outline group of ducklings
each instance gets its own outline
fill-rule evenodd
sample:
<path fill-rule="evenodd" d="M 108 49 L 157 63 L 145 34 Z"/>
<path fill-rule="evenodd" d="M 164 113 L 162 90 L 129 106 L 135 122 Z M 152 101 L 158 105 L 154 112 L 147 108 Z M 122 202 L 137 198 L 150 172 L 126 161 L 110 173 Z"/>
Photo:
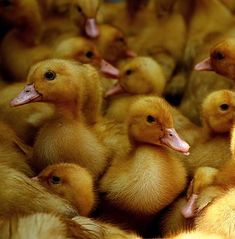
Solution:
<path fill-rule="evenodd" d="M 0 54 L 0 177 L 0 238 L 62 238 L 100 238 L 109 239 L 158 237 L 176 239 L 213 238 L 217 239 L 235 238 L 234 219 L 235 177 L 233 173 L 235 169 L 235 93 L 232 89 L 235 77 L 235 38 L 227 38 L 233 36 L 233 28 L 235 5 L 225 0 L 166 0 L 144 0 L 108 3 L 97 0 L 0 0 L 0 16 L 6 24 L 12 25 L 1 39 Z M 164 96 L 176 105 L 180 96 L 182 100 L 178 108 L 167 102 Z"/>

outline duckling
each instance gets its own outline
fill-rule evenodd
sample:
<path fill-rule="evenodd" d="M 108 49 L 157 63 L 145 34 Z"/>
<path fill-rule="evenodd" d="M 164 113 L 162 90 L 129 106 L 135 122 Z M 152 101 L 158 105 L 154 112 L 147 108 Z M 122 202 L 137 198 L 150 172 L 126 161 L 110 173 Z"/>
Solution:
<path fill-rule="evenodd" d="M 216 44 L 211 48 L 210 53 L 210 57 L 205 59 L 199 63 L 195 66 L 195 70 L 200 71 L 213 71 L 221 75 L 229 78 L 230 79 L 235 80 L 235 68 L 233 52 L 235 48 L 235 39 L 233 38 L 226 38 Z"/>
<path fill-rule="evenodd" d="M 116 65 L 119 60 L 135 56 L 135 53 L 130 50 L 125 36 L 121 29 L 115 27 L 108 24 L 101 24 L 99 27 L 100 34 L 98 38 L 93 40 L 97 46 L 103 58 L 110 63 L 114 65 Z"/>
<path fill-rule="evenodd" d="M 31 65 L 41 60 L 49 58 L 51 55 L 51 50 L 48 46 L 44 45 L 41 41 L 42 29 L 42 18 L 40 13 L 40 9 L 36 1 L 37 0 L 17 0 L 15 1 L 11 1 L 5 6 L 1 4 L 0 7 L 0 14 L 6 18 L 14 22 L 16 28 L 8 32 L 3 39 L 1 45 L 1 50 L 2 64 L 3 68 L 9 76 L 10 80 L 20 81 L 24 81 L 26 79 L 27 73 Z"/>
<path fill-rule="evenodd" d="M 93 187 L 93 182 L 92 178 L 90 174 L 86 169 L 79 166 L 75 164 L 62 163 L 58 164 L 51 165 L 46 168 L 36 177 L 33 178 L 36 180 L 50 192 L 54 193 L 63 198 L 69 201 L 73 205 L 74 205 L 78 212 L 82 216 L 88 216 L 93 208 L 95 203 L 95 195 Z"/>
<path fill-rule="evenodd" d="M 94 236 L 95 234 L 96 238 L 111 239 L 140 239 L 139 235 L 138 237 L 134 232 L 125 231 L 115 225 L 113 225 L 109 223 L 98 220 L 96 220 L 89 218 L 82 217 L 78 216 L 79 217 L 74 217 L 72 220 L 81 225 L 82 229 L 84 228 L 84 231 L 91 231 Z"/>
<path fill-rule="evenodd" d="M 69 202 L 55 195 L 50 193 L 42 186 L 38 183 L 32 180 L 20 172 L 3 164 L 0 164 L 0 172 L 1 178 L 0 187 L 1 191 L 0 204 L 0 216 L 7 217 L 10 215 L 23 214 L 29 214 L 35 212 L 48 212 L 57 213 L 64 216 L 73 217 L 77 215 L 76 211 Z M 31 203 L 25 203 L 29 201 Z"/>
<path fill-rule="evenodd" d="M 10 125 L 12 129 L 16 132 L 17 136 L 21 139 L 27 144 L 32 146 L 33 145 L 36 134 L 39 129 L 44 123 L 48 119 L 53 115 L 54 110 L 52 106 L 46 103 L 42 103 L 27 105 L 17 108 L 10 107 L 9 102 L 18 92 L 24 88 L 25 83 L 13 83 L 15 84 L 8 85 L 1 89 L 0 92 L 1 97 L 0 98 L 0 119 Z"/>
<path fill-rule="evenodd" d="M 55 104 L 55 112 L 54 117 L 41 128 L 36 139 L 34 146 L 33 160 L 32 163 L 37 170 L 41 170 L 50 164 L 62 162 L 70 162 L 77 163 L 81 166 L 86 168 L 94 177 L 98 177 L 103 171 L 106 165 L 106 152 L 104 147 L 100 144 L 95 136 L 86 125 L 96 123 L 100 115 L 101 93 L 101 86 L 98 72 L 92 66 L 79 64 L 67 60 L 57 59 L 51 59 L 39 63 L 33 66 L 30 70 L 25 88 L 15 99 L 11 101 L 11 105 L 15 106 L 35 102 L 47 102 Z"/>
<path fill-rule="evenodd" d="M 114 119 L 119 122 L 123 122 L 126 116 L 126 112 L 127 112 L 130 106 L 131 102 L 135 101 L 137 95 L 162 95 L 166 81 L 160 66 L 156 61 L 149 57 L 135 57 L 123 62 L 120 67 L 120 77 L 118 83 L 106 93 L 106 96 L 111 96 L 117 94 L 126 93 L 130 95 L 122 95 L 113 99 L 110 103 L 106 113 L 106 117 Z"/>
<path fill-rule="evenodd" d="M 234 238 L 235 236 L 234 223 L 235 214 L 234 216 L 234 202 L 235 190 L 234 188 L 224 193 L 224 194 L 209 205 L 196 220 L 196 229 L 202 231 L 209 233 L 215 233 L 220 235 L 220 234 L 228 238 Z"/>
<path fill-rule="evenodd" d="M 91 38 L 95 38 L 99 36 L 99 29 L 96 22 L 96 16 L 100 6 L 100 0 L 73 0 L 72 3 L 71 12 L 71 16 L 73 20 L 80 28 L 84 29 L 87 36 Z"/>
<path fill-rule="evenodd" d="M 35 213 L 30 215 L 21 215 L 10 217 L 5 218 L 1 218 L 0 223 L 0 233 L 2 237 L 6 239 L 15 238 L 21 239 L 28 238 L 40 238 L 61 239 L 68 239 L 72 238 L 83 239 L 94 239 L 93 231 L 84 230 L 81 225 L 69 219 L 64 218 L 57 215 L 46 213 Z"/>
<path fill-rule="evenodd" d="M 173 120 L 167 103 L 159 97 L 147 96 L 139 99 L 131 105 L 126 122 L 126 132 L 128 136 L 127 141 L 122 141 L 122 145 L 131 144 L 130 150 L 126 152 L 121 156 L 114 157 L 110 167 L 100 181 L 99 191 L 105 194 L 105 199 L 112 205 L 136 216 L 150 216 L 154 214 L 174 200 L 174 199 L 184 188 L 186 180 L 186 173 L 184 168 L 179 159 L 168 151 L 165 146 L 183 153 L 187 153 L 189 149 L 189 145 L 179 137 L 173 127 Z"/>
<path fill-rule="evenodd" d="M 26 145 L 17 137 L 15 133 L 9 126 L 2 122 L 0 122 L 0 163 L 6 165 L 19 171 L 30 177 L 34 175 L 34 174 L 29 165 L 28 164 L 32 153 L 32 149 Z"/>
<path fill-rule="evenodd" d="M 193 231 L 186 232 L 182 232 L 177 235 L 171 236 L 166 238 L 171 239 L 210 239 L 208 238 L 217 239 L 224 239 L 228 238 L 223 236 L 223 235 L 214 234 L 214 232 L 211 232 L 209 233 L 197 230 L 193 230 Z"/>

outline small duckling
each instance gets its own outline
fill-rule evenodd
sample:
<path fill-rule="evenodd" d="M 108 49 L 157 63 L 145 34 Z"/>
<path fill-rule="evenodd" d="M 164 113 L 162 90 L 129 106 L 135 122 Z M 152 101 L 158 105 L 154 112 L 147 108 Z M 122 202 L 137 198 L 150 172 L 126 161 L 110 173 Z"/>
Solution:
<path fill-rule="evenodd" d="M 102 173 L 106 165 L 106 149 L 101 145 L 96 137 L 87 126 L 89 124 L 91 125 L 96 123 L 100 115 L 101 101 L 101 96 L 102 92 L 100 82 L 99 74 L 92 66 L 79 64 L 67 60 L 55 59 L 51 59 L 39 63 L 33 66 L 30 70 L 25 88 L 11 103 L 12 106 L 22 105 L 33 102 L 47 102 L 55 104 L 55 112 L 54 117 L 43 126 L 38 134 L 34 147 L 33 158 L 32 162 L 36 170 L 41 170 L 51 164 L 62 162 L 68 162 L 77 163 L 92 173 L 92 176 L 97 177 Z"/>
<path fill-rule="evenodd" d="M 235 57 L 233 51 L 234 53 L 235 45 L 235 39 L 233 38 L 226 38 L 215 45 L 211 48 L 210 53 L 210 57 L 205 59 L 199 63 L 195 66 L 195 70 L 200 71 L 213 71 L 221 75 L 229 78 L 233 80 L 235 80 L 235 66 L 234 61 Z"/>
<path fill-rule="evenodd" d="M 99 29 L 96 23 L 96 16 L 100 6 L 100 0 L 73 0 L 72 3 L 71 12 L 71 16 L 73 20 L 80 28 L 84 29 L 87 36 L 91 38 L 95 38 L 99 36 Z"/>
<path fill-rule="evenodd" d="M 111 96 L 117 94 L 126 93 L 129 95 L 121 95 L 112 99 L 110 103 L 106 113 L 106 117 L 117 120 L 119 122 L 124 122 L 125 118 L 131 103 L 136 100 L 136 95 L 161 95 L 164 89 L 166 81 L 161 68 L 159 64 L 150 57 L 135 57 L 123 62 L 120 67 L 120 78 L 118 83 L 106 93 L 106 96 Z"/>
<path fill-rule="evenodd" d="M 30 158 L 32 154 L 32 149 L 26 145 L 17 137 L 15 133 L 9 126 L 2 122 L 0 122 L 0 163 L 8 166 L 9 167 L 13 168 L 30 177 L 32 177 L 34 174 L 32 170 L 28 164 Z"/>
<path fill-rule="evenodd" d="M 0 233 L 2 238 L 7 239 L 18 238 L 16 239 L 34 238 L 43 239 L 41 238 L 60 239 L 72 239 L 70 238 L 79 239 L 94 239 L 94 235 L 92 231 L 84 230 L 81 225 L 73 221 L 74 220 L 64 218 L 57 215 L 46 213 L 37 213 L 29 215 L 21 215 L 10 217 L 0 219 Z"/>
<path fill-rule="evenodd" d="M 69 202 L 59 197 L 54 194 L 49 193 L 45 188 L 38 183 L 32 180 L 20 172 L 3 164 L 0 164 L 0 173 L 1 177 L 0 186 L 1 191 L 0 202 L 0 216 L 5 217 L 9 217 L 9 215 L 24 214 L 29 214 L 35 212 L 47 212 L 56 213 L 69 217 L 73 217 L 77 215 L 76 211 Z M 31 203 L 25 203 L 29 201 Z"/>
<path fill-rule="evenodd" d="M 93 187 L 93 182 L 92 178 L 90 174 L 86 169 L 79 166 L 75 164 L 62 163 L 60 164 L 56 164 L 49 166 L 42 171 L 37 177 L 34 177 L 34 180 L 36 180 L 50 192 L 54 193 L 63 198 L 69 201 L 77 210 L 80 216 L 88 216 L 94 206 L 95 202 L 95 195 Z"/>
<path fill-rule="evenodd" d="M 165 146 L 182 153 L 188 153 L 189 145 L 179 137 L 173 127 L 173 120 L 167 103 L 159 97 L 147 96 L 139 99 L 131 105 L 126 122 L 126 133 L 128 137 L 127 141 L 122 142 L 123 145 L 130 144 L 130 149 L 121 156 L 114 157 L 110 167 L 100 181 L 100 192 L 105 193 L 105 197 L 107 201 L 118 208 L 122 209 L 135 215 L 144 215 L 149 216 L 153 215 L 161 209 L 171 203 L 174 199 L 184 188 L 186 181 L 186 173 L 184 168 L 179 159 L 167 150 Z"/>
<path fill-rule="evenodd" d="M 207 232 L 196 230 L 192 231 L 186 232 L 181 232 L 180 234 L 168 237 L 166 238 L 169 239 L 211 239 L 209 238 L 214 239 L 224 239 L 228 238 L 223 236 L 223 235 L 214 234 L 214 232 L 207 233 Z"/>

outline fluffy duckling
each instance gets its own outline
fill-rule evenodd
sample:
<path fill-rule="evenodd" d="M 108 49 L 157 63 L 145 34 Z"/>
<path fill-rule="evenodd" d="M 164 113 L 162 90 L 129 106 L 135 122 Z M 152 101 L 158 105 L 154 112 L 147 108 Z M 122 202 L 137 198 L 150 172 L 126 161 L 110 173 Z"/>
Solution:
<path fill-rule="evenodd" d="M 87 168 L 92 174 L 95 177 L 99 176 L 103 171 L 106 165 L 106 152 L 104 148 L 98 141 L 94 134 L 90 131 L 86 125 L 96 123 L 99 117 L 102 91 L 101 88 L 99 74 L 92 66 L 79 64 L 65 60 L 54 59 L 41 62 L 33 66 L 30 70 L 25 88 L 10 104 L 14 106 L 21 105 L 33 102 L 47 102 L 55 104 L 55 113 L 53 118 L 42 127 L 37 137 L 34 147 L 33 159 L 32 163 L 37 170 L 41 170 L 51 164 L 62 162 L 70 162 L 77 163 L 83 167 Z"/>
<path fill-rule="evenodd" d="M 213 71 L 219 74 L 229 78 L 233 80 L 235 80 L 235 66 L 234 62 L 235 56 L 233 56 L 233 54 L 235 47 L 235 39 L 233 38 L 226 38 L 215 45 L 211 48 L 210 53 L 210 57 L 205 59 L 199 63 L 195 66 L 195 70 L 202 71 Z"/>
<path fill-rule="evenodd" d="M 235 216 L 234 211 L 234 202 L 235 190 L 231 189 L 222 196 L 217 199 L 208 206 L 196 220 L 196 229 L 202 231 L 209 233 L 214 233 L 223 235 L 225 237 L 230 238 L 234 238 L 235 236 L 234 221 Z"/>
<path fill-rule="evenodd" d="M 167 103 L 163 99 L 156 97 L 150 96 L 141 98 L 131 105 L 126 123 L 126 130 L 129 140 L 122 142 L 123 145 L 130 144 L 130 149 L 121 156 L 114 157 L 111 165 L 103 177 L 100 182 L 100 191 L 105 193 L 105 197 L 110 203 L 118 208 L 122 209 L 135 215 L 141 215 L 150 216 L 154 214 L 174 200 L 174 199 L 184 188 L 186 180 L 186 172 L 180 160 L 168 151 L 165 146 L 183 153 L 188 153 L 189 145 L 180 138 L 174 129 L 172 117 Z"/>
<path fill-rule="evenodd" d="M 95 202 L 95 195 L 93 187 L 93 182 L 92 178 L 90 174 L 86 169 L 79 166 L 75 164 L 62 163 L 60 164 L 56 164 L 49 166 L 42 171 L 37 177 L 34 177 L 34 180 L 36 180 L 50 192 L 54 193 L 63 198 L 69 201 L 77 210 L 80 216 L 88 216 L 94 206 Z"/>
<path fill-rule="evenodd" d="M 183 232 L 180 233 L 180 234 L 168 237 L 166 238 L 171 239 L 210 239 L 208 238 L 215 239 L 224 239 L 228 238 L 223 236 L 223 235 L 214 234 L 214 232 L 206 233 L 208 232 L 203 232 L 196 230 L 195 231 Z"/>
<path fill-rule="evenodd" d="M 103 58 L 107 61 L 114 65 L 119 61 L 128 57 L 136 56 L 135 55 L 135 53 L 134 53 L 129 49 L 127 41 L 125 36 L 123 32 L 118 28 L 107 24 L 103 24 L 99 26 L 100 32 L 100 34 L 98 38 L 94 40 L 95 44 L 97 44 L 97 46 Z"/>
<path fill-rule="evenodd" d="M 202 108 L 202 117 L 203 127 L 201 133 L 201 137 L 192 149 L 190 155 L 185 162 L 190 175 L 193 175 L 195 171 L 198 167 L 205 166 L 218 168 L 231 158 L 229 146 L 230 139 L 229 134 L 233 124 L 235 113 L 235 97 L 234 92 L 226 90 L 221 90 L 212 93 L 207 97 L 203 103 Z"/>
<path fill-rule="evenodd" d="M 25 84 L 23 83 L 15 83 L 7 86 L 0 90 L 0 119 L 10 125 L 17 135 L 19 137 L 26 143 L 30 145 L 33 145 L 36 134 L 39 129 L 44 123 L 48 119 L 52 116 L 54 111 L 52 106 L 48 104 L 42 103 L 37 104 L 25 105 L 21 107 L 16 108 L 12 108 L 9 104 L 10 100 L 15 97 L 19 91 L 23 89 Z"/>
<path fill-rule="evenodd" d="M 80 27 L 85 30 L 86 35 L 91 38 L 95 38 L 99 36 L 99 29 L 96 23 L 96 16 L 100 6 L 100 0 L 73 0 L 72 3 L 71 16 L 73 20 Z"/>
<path fill-rule="evenodd" d="M 97 236 L 96 237 L 96 238 L 109 239 L 140 239 L 140 237 L 135 234 L 135 233 L 127 231 L 125 231 L 116 226 L 109 223 L 96 220 L 78 216 L 80 217 L 74 217 L 72 220 L 81 225 L 82 229 L 84 228 L 84 231 L 91 231 L 93 235 Z"/>
<path fill-rule="evenodd" d="M 164 89 L 166 81 L 160 66 L 156 61 L 149 57 L 135 57 L 126 61 L 121 64 L 120 69 L 120 78 L 118 83 L 106 93 L 106 96 L 111 96 L 117 94 L 126 93 L 129 95 L 121 95 L 112 99 L 107 110 L 106 117 L 114 119 L 120 122 L 124 121 L 126 117 L 126 113 L 129 108 L 131 103 L 136 99 L 136 95 L 161 95 Z"/>
<path fill-rule="evenodd" d="M 29 158 L 31 157 L 32 153 L 32 149 L 24 144 L 16 135 L 15 133 L 9 126 L 2 122 L 0 122 L 0 163 L 19 171 L 28 176 L 33 176 L 34 174 L 29 165 L 28 164 Z"/>
<path fill-rule="evenodd" d="M 32 180 L 20 172 L 3 164 L 0 164 L 0 172 L 1 178 L 0 187 L 1 191 L 0 204 L 0 216 L 8 217 L 10 215 L 15 215 L 19 213 L 25 214 L 29 214 L 35 212 L 48 212 L 57 213 L 61 215 L 73 217 L 78 213 L 76 211 L 69 202 L 55 195 L 50 193 L 42 186 L 38 183 Z M 31 203 L 25 203 L 29 201 Z"/>
<path fill-rule="evenodd" d="M 31 238 L 36 238 L 40 239 L 44 238 L 57 239 L 69 239 L 73 238 L 80 239 L 94 239 L 94 234 L 92 231 L 84 230 L 81 225 L 69 219 L 63 218 L 57 215 L 46 213 L 37 213 L 29 215 L 25 215 L 3 218 L 0 219 L 0 233 L 3 239 L 7 239 L 16 238 L 20 239 Z"/>
<path fill-rule="evenodd" d="M 0 4 L 0 14 L 10 20 L 13 21 L 16 28 L 12 30 L 7 33 L 2 41 L 1 46 L 1 50 L 2 64 L 3 68 L 9 76 L 9 79 L 17 81 L 23 81 L 26 79 L 27 73 L 31 65 L 41 60 L 48 59 L 51 55 L 51 49 L 47 46 L 41 43 L 42 27 L 42 18 L 40 14 L 40 9 L 36 1 L 37 0 L 18 0 L 14 1 L 8 1 L 8 5 Z"/>

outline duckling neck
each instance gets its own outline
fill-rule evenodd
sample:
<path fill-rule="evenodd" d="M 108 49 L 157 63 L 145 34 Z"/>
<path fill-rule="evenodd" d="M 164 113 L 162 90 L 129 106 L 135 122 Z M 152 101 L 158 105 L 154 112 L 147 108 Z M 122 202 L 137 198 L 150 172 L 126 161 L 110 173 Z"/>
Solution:
<path fill-rule="evenodd" d="M 64 118 L 74 120 L 79 120 L 81 119 L 81 115 L 80 111 L 75 102 L 72 102 L 68 103 L 57 103 L 55 106 L 55 114 L 57 118 Z"/>

